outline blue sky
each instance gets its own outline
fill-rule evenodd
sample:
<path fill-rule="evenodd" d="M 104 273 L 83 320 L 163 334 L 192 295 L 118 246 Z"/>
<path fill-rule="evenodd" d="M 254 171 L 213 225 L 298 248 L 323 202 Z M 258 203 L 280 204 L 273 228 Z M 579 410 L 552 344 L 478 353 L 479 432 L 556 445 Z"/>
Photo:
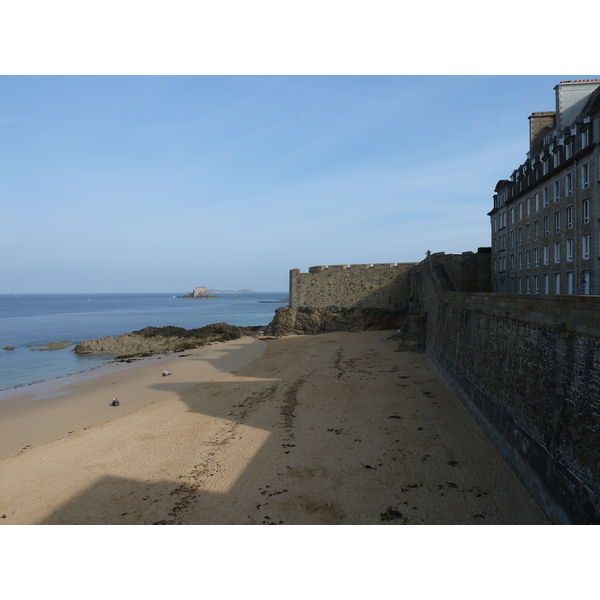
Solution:
<path fill-rule="evenodd" d="M 563 79 L 588 77 L 579 75 L 552 76 L 0 76 L 0 202 L 3 207 L 0 246 L 3 258 L 0 293 L 59 292 L 123 292 L 184 291 L 200 285 L 216 288 L 251 288 L 263 291 L 287 290 L 289 269 L 325 264 L 420 261 L 427 250 L 457 253 L 489 245 L 488 213 L 496 181 L 507 177 L 524 160 L 528 145 L 528 119 L 530 112 L 554 109 L 554 86 Z"/>

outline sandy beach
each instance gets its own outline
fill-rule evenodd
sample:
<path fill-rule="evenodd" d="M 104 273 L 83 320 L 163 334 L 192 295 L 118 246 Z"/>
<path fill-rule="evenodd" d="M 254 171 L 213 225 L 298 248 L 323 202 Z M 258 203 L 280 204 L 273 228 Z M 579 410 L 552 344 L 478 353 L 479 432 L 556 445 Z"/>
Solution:
<path fill-rule="evenodd" d="M 0 524 L 547 524 L 546 518 L 424 354 L 398 351 L 398 343 L 389 339 L 393 332 L 338 333 L 259 340 L 245 338 L 186 352 L 186 356 L 148 359 L 144 364 L 64 383 L 51 399 L 28 401 L 25 387 L 0 405 Z M 114 396 L 120 399 L 120 407 L 108 406 Z M 173 375 L 160 377 L 166 367 Z"/>

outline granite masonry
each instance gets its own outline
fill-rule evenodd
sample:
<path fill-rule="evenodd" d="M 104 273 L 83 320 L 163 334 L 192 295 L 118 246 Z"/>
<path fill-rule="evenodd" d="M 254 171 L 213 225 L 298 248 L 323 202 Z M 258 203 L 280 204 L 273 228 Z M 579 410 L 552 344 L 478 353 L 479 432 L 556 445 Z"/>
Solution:
<path fill-rule="evenodd" d="M 301 312 L 322 310 L 333 305 L 344 306 L 346 311 L 360 309 L 394 311 L 404 318 L 406 338 L 417 339 L 474 418 L 549 517 L 555 523 L 600 524 L 600 446 L 597 441 L 600 430 L 600 314 L 597 296 L 501 294 L 491 292 L 491 251 L 481 247 L 477 253 L 467 252 L 460 255 L 433 254 L 420 263 L 323 267 L 312 267 L 306 275 L 295 269 L 290 272 L 290 307 Z M 400 341 L 400 349 L 408 346 Z"/>

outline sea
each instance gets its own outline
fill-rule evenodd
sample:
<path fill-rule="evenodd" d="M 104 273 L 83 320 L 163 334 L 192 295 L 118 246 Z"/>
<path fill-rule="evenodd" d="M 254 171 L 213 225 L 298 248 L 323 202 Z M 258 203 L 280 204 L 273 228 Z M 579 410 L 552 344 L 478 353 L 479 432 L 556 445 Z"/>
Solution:
<path fill-rule="evenodd" d="M 219 299 L 189 299 L 176 297 L 184 294 L 178 293 L 103 294 L 24 294 L 0 295 L 0 391 L 51 380 L 95 369 L 113 360 L 112 356 L 81 355 L 71 352 L 76 344 L 86 340 L 118 335 L 153 326 L 158 327 L 170 325 L 190 329 L 221 322 L 239 326 L 265 326 L 269 324 L 277 307 L 287 305 L 287 292 L 212 292 Z M 71 342 L 66 348 L 53 350 L 35 350 L 36 346 L 52 342 Z"/>

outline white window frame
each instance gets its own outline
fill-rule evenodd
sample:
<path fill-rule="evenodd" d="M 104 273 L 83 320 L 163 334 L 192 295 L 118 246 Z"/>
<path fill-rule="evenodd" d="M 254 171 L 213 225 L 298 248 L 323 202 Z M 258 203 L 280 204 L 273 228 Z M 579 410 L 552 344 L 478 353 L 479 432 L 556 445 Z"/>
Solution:
<path fill-rule="evenodd" d="M 568 173 L 565 177 L 565 195 L 570 197 L 573 193 L 573 188 L 572 173 Z"/>
<path fill-rule="evenodd" d="M 556 203 L 560 201 L 560 182 L 557 180 L 554 184 L 554 202 Z"/>
<path fill-rule="evenodd" d="M 560 241 L 556 242 L 554 242 L 554 263 L 556 264 L 560 264 L 560 249 L 561 251 L 560 245 Z"/>
<path fill-rule="evenodd" d="M 573 285 L 574 281 L 573 272 L 569 271 L 568 273 L 567 271 L 567 294 L 573 295 L 572 294 L 574 293 L 574 289 Z"/>
<path fill-rule="evenodd" d="M 567 208 L 566 206 L 566 228 L 568 229 L 572 229 L 573 227 L 573 208 L 572 206 L 568 206 Z"/>
<path fill-rule="evenodd" d="M 582 236 L 582 259 L 586 260 L 590 258 L 590 234 L 586 234 Z"/>
<path fill-rule="evenodd" d="M 568 263 L 573 261 L 573 239 L 569 239 L 565 241 L 565 259 Z"/>
<path fill-rule="evenodd" d="M 587 199 L 582 201 L 582 213 L 583 223 L 587 225 L 590 221 L 590 203 L 589 199 Z"/>
<path fill-rule="evenodd" d="M 585 129 L 587 130 L 581 132 L 581 142 L 582 146 L 580 147 L 584 148 L 588 146 L 589 144 L 589 130 Z"/>
<path fill-rule="evenodd" d="M 543 263 L 544 265 L 548 265 L 550 261 L 550 246 L 546 244 L 543 248 Z"/>
<path fill-rule="evenodd" d="M 587 189 L 590 185 L 589 163 L 584 163 L 586 164 L 581 165 L 581 181 L 582 189 Z"/>

